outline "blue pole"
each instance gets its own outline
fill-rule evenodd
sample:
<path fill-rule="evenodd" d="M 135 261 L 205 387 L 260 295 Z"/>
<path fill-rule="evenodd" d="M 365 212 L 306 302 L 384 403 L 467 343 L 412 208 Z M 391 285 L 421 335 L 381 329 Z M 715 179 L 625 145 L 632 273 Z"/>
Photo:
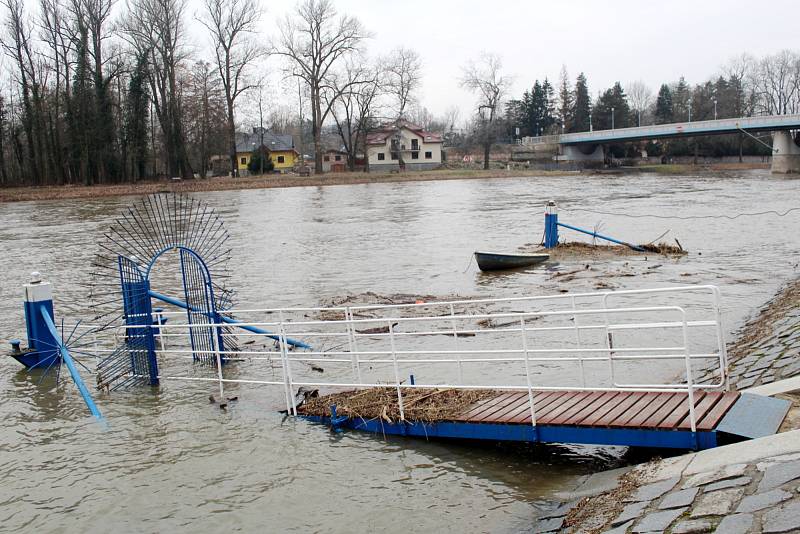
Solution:
<path fill-rule="evenodd" d="M 81 377 L 67 348 L 64 344 L 54 324 L 47 306 L 43 304 L 39 306 L 40 313 L 53 339 L 56 343 L 61 356 L 67 367 L 73 380 L 76 385 L 92 415 L 99 420 L 104 419 L 93 400 Z"/>
<path fill-rule="evenodd" d="M 546 206 L 545 217 L 545 241 L 544 246 L 549 249 L 557 246 L 558 242 L 558 216 L 556 203 L 550 200 Z"/>
<path fill-rule="evenodd" d="M 626 246 L 636 251 L 645 252 L 645 250 L 641 247 L 622 241 L 590 231 L 573 226 L 563 223 L 556 222 L 555 225 L 563 227 L 586 234 L 595 237 Z"/>
<path fill-rule="evenodd" d="M 265 335 L 270 338 L 276 340 L 280 340 L 279 336 L 257 327 L 246 325 L 242 325 L 240 321 L 221 315 L 217 318 L 225 323 L 233 325 L 250 332 Z M 189 306 L 184 302 L 169 296 L 150 290 L 149 293 L 152 297 L 183 309 L 189 309 Z M 313 348 L 302 341 L 286 338 L 286 343 L 299 348 L 310 349 Z M 192 309 L 192 311 L 200 312 L 200 310 Z"/>

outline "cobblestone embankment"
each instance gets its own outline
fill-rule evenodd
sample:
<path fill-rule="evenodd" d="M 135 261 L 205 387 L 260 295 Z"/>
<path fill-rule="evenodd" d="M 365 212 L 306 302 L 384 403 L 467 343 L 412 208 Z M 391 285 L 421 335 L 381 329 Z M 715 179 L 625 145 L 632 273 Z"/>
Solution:
<path fill-rule="evenodd" d="M 677 534 L 711 532 L 729 534 L 753 532 L 800 532 L 800 430 L 784 429 L 789 431 L 777 435 L 642 465 L 617 476 L 611 488 L 593 496 L 573 500 L 540 517 L 534 527 L 535 532 L 604 533 L 612 534 L 658 532 Z M 731 389 L 741 390 L 800 376 L 800 279 L 788 285 L 741 330 L 736 340 L 728 348 Z"/>

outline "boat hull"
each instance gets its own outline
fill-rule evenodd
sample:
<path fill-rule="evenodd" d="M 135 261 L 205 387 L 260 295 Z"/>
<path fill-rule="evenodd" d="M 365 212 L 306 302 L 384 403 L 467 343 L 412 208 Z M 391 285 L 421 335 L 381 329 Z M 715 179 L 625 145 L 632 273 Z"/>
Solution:
<path fill-rule="evenodd" d="M 543 262 L 549 259 L 549 254 L 503 254 L 479 252 L 474 252 L 475 258 L 480 270 L 485 271 L 491 271 L 512 269 L 532 266 Z"/>

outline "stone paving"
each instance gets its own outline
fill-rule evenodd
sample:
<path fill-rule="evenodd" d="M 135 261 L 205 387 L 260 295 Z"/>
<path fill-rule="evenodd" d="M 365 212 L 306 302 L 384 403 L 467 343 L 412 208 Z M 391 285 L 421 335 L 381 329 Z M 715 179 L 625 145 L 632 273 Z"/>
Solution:
<path fill-rule="evenodd" d="M 795 281 L 784 288 L 775 299 L 762 309 L 756 317 L 744 326 L 738 339 L 728 347 L 729 377 L 732 389 L 741 390 L 800 375 L 800 297 L 800 281 Z"/>
<path fill-rule="evenodd" d="M 541 519 L 534 527 L 534 532 L 603 532 L 610 534 L 664 532 L 679 534 L 716 532 L 722 534 L 741 532 L 762 532 L 767 533 L 800 532 L 800 453 L 767 458 L 755 463 L 736 464 L 690 476 L 675 477 L 641 486 L 624 499 L 625 507 L 605 527 L 600 529 L 564 528 L 565 519 L 570 510 L 570 506 L 562 506 Z M 734 488 L 725 484 L 734 481 Z"/>
<path fill-rule="evenodd" d="M 769 457 L 750 463 L 730 463 L 719 468 L 684 476 L 678 476 L 650 483 L 642 482 L 634 490 L 626 491 L 613 490 L 600 495 L 606 502 L 606 508 L 600 512 L 583 512 L 580 507 L 595 505 L 590 498 L 560 506 L 534 524 L 534 532 L 555 532 L 623 534 L 653 532 L 680 534 L 711 532 L 726 534 L 761 532 L 767 533 L 800 532 L 800 440 L 795 453 Z M 741 390 L 800 375 L 800 279 L 785 288 L 752 320 L 744 326 L 737 340 L 728 347 L 731 389 Z M 577 511 L 582 520 L 570 526 L 570 518 Z"/>

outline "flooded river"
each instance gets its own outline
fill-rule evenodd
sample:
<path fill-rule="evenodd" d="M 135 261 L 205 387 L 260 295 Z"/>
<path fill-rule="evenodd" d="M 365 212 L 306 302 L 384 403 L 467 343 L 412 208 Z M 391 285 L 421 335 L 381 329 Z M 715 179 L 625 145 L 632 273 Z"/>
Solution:
<path fill-rule="evenodd" d="M 224 217 L 234 248 L 230 286 L 237 289 L 239 307 L 314 306 L 332 299 L 364 293 L 501 297 L 588 291 L 598 288 L 646 288 L 693 283 L 721 287 L 726 328 L 731 333 L 784 282 L 800 273 L 800 211 L 784 216 L 690 219 L 684 217 L 788 210 L 800 202 L 800 180 L 771 176 L 766 172 L 743 172 L 715 176 L 681 177 L 650 175 L 541 177 L 195 193 Z M 550 448 L 505 448 L 382 438 L 354 433 L 332 434 L 324 428 L 283 418 L 256 388 L 241 388 L 239 404 L 225 413 L 206 401 L 212 388 L 189 383 L 163 385 L 157 392 L 137 390 L 99 397 L 99 406 L 109 422 L 106 429 L 92 421 L 70 381 L 38 383 L 40 376 L 25 374 L 11 358 L 0 358 L 0 532 L 201 532 L 258 531 L 344 532 L 368 530 L 513 532 L 526 529 L 547 499 L 620 452 L 588 450 L 584 457 Z M 0 339 L 24 338 L 22 287 L 32 271 L 39 271 L 54 284 L 57 316 L 83 317 L 91 259 L 109 224 L 134 198 L 120 198 L 0 204 Z M 638 243 L 647 243 L 669 230 L 667 241 L 677 237 L 690 254 L 677 259 L 635 256 L 598 261 L 579 258 L 526 271 L 490 275 L 478 272 L 470 256 L 474 250 L 507 251 L 542 240 L 544 203 L 551 198 L 559 203 L 561 221 Z M 567 278 L 553 275 L 578 268 L 586 271 Z M 628 218 L 624 214 L 676 218 Z M 565 239 L 585 240 L 565 231 Z"/>

